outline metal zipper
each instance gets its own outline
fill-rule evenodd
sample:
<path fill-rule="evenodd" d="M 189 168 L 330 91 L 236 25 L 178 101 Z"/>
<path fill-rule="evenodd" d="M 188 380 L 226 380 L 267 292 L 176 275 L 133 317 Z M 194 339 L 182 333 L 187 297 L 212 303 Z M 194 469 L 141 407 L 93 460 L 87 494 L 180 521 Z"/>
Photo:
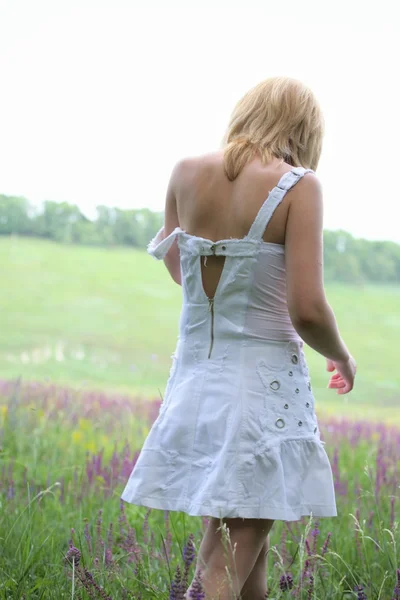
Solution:
<path fill-rule="evenodd" d="M 209 310 L 211 314 L 211 337 L 209 350 L 208 359 L 210 359 L 214 341 L 214 298 L 208 298 L 209 304 Z"/>

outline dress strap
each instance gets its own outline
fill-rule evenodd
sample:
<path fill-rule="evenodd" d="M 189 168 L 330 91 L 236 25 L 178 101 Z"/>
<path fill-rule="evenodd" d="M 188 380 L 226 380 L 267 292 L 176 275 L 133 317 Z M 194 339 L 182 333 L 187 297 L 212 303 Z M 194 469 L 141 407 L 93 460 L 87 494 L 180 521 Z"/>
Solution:
<path fill-rule="evenodd" d="M 277 184 L 269 194 L 267 198 L 261 207 L 246 237 L 248 238 L 261 240 L 264 234 L 266 228 L 274 212 L 282 201 L 288 191 L 307 173 L 314 172 L 312 169 L 306 169 L 302 167 L 296 167 L 283 175 Z"/>
<path fill-rule="evenodd" d="M 149 243 L 147 247 L 147 251 L 150 255 L 159 260 L 164 259 L 169 250 L 177 237 L 177 236 L 184 231 L 179 227 L 175 228 L 167 237 L 164 237 L 164 227 L 161 228 L 153 239 Z"/>

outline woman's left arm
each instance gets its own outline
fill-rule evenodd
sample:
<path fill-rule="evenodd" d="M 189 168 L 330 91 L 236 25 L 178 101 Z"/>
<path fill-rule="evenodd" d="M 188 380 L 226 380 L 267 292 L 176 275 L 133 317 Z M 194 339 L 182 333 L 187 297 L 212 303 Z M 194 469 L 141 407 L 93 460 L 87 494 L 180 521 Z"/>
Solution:
<path fill-rule="evenodd" d="M 163 238 L 167 237 L 175 228 L 180 226 L 177 210 L 176 195 L 178 180 L 181 174 L 183 165 L 183 161 L 179 161 L 175 166 L 172 172 L 169 182 L 167 190 L 165 208 L 164 227 Z M 180 254 L 177 239 L 175 239 L 171 247 L 165 257 L 164 262 L 172 278 L 177 284 L 181 285 Z"/>

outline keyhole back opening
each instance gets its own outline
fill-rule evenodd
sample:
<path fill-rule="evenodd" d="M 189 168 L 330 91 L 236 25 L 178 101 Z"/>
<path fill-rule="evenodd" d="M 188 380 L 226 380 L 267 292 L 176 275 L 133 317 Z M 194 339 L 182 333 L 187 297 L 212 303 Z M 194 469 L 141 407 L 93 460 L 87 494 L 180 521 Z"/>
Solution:
<path fill-rule="evenodd" d="M 226 257 L 224 256 L 217 256 L 213 255 L 207 256 L 199 256 L 202 282 L 204 293 L 209 299 L 214 298 L 218 288 L 224 268 Z"/>

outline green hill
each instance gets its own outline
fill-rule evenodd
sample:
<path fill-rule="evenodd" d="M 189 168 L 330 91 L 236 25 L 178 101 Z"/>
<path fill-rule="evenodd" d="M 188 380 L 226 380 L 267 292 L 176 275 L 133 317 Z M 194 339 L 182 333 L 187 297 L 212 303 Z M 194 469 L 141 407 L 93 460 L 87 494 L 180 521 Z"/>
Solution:
<path fill-rule="evenodd" d="M 165 267 L 142 251 L 126 247 L 106 248 L 65 245 L 33 238 L 0 237 L 0 267 L 3 282 L 0 303 L 0 378 L 11 378 L 20 375 L 25 379 L 49 380 L 81 387 L 110 389 L 153 396 L 163 392 L 177 335 L 181 289 L 170 279 Z M 391 418 L 395 407 L 400 405 L 400 374 L 397 343 L 400 333 L 400 287 L 333 285 L 327 287 L 328 297 L 336 313 L 342 334 L 358 362 L 359 371 L 356 388 L 350 396 L 340 397 L 326 388 L 327 380 L 324 360 L 312 351 L 307 351 L 317 403 L 326 409 L 339 410 L 344 414 L 368 414 Z"/>

